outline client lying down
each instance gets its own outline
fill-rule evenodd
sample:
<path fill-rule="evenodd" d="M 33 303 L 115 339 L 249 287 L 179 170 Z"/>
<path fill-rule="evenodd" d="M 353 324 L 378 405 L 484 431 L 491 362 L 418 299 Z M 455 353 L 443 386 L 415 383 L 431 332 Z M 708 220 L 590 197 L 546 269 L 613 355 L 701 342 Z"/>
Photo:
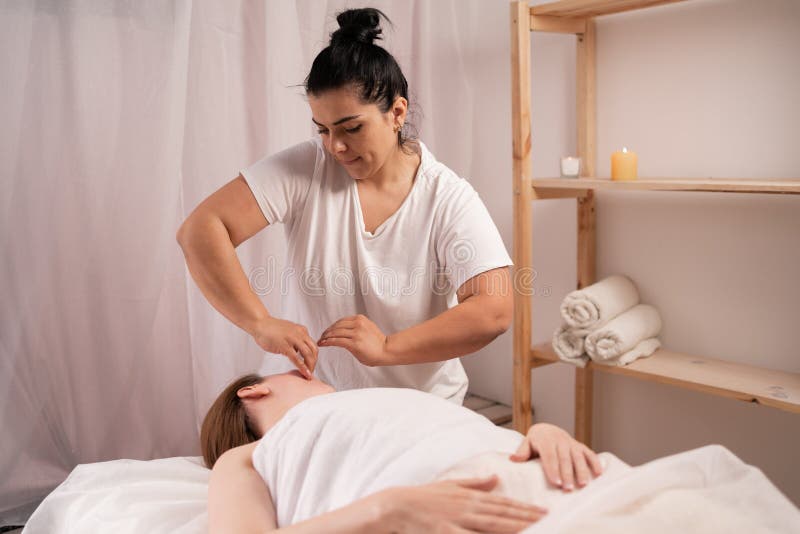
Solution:
<path fill-rule="evenodd" d="M 539 519 L 556 496 L 583 486 L 603 470 L 600 457 L 554 425 L 536 424 L 525 435 L 495 426 L 484 417 L 441 398 L 412 389 L 374 388 L 338 392 L 318 379 L 307 380 L 295 371 L 266 377 L 247 375 L 233 382 L 223 391 L 207 414 L 202 427 L 201 444 L 206 465 L 213 468 L 209 484 L 209 532 L 262 532 L 279 528 L 292 532 L 433 532 L 448 526 L 447 532 L 518 532 Z M 603 460 L 620 462 L 612 454 Z M 527 462 L 537 455 L 541 461 Z"/>

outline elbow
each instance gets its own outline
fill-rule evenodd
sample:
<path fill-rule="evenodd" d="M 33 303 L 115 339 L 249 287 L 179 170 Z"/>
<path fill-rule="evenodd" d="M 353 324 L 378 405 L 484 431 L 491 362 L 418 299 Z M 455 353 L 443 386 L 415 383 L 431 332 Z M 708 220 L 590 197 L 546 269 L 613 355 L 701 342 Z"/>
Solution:
<path fill-rule="evenodd" d="M 176 233 L 176 241 L 184 251 L 190 238 L 192 220 L 192 216 L 188 216 L 183 222 L 178 229 Z"/>
<path fill-rule="evenodd" d="M 508 331 L 511 325 L 512 319 L 510 315 L 497 319 L 497 334 L 498 336 Z"/>
<path fill-rule="evenodd" d="M 477 313 L 473 331 L 481 338 L 484 344 L 491 342 L 510 328 L 513 317 L 513 298 L 501 297 L 480 296 L 467 299 L 472 301 L 479 311 Z"/>
<path fill-rule="evenodd" d="M 185 231 L 183 225 L 181 225 L 176 233 L 176 240 L 179 245 L 182 249 L 183 247 L 183 243 L 185 239 Z"/>
<path fill-rule="evenodd" d="M 181 224 L 176 233 L 176 240 L 178 244 L 182 247 L 186 239 L 186 235 L 187 231 L 186 228 L 188 219 Z"/>
<path fill-rule="evenodd" d="M 492 315 L 492 327 L 493 337 L 497 337 L 507 331 L 511 325 L 513 317 L 513 298 L 505 298 L 505 297 L 499 300 L 498 304 L 494 307 Z"/>
<path fill-rule="evenodd" d="M 511 324 L 511 314 L 506 315 L 504 314 L 494 319 L 493 337 L 497 337 L 506 332 L 510 328 Z"/>

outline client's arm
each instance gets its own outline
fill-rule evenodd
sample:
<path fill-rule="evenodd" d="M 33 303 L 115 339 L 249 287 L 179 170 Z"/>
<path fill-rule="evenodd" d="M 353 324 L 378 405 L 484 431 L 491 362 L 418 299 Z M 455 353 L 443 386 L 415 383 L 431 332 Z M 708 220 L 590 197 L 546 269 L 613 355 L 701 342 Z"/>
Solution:
<path fill-rule="evenodd" d="M 276 511 L 268 488 L 254 468 L 251 457 L 256 442 L 227 451 L 215 463 L 209 483 L 209 534 L 227 533 L 259 534 L 276 530 L 294 534 L 326 532 L 331 534 L 342 533 L 418 532 L 441 531 L 455 527 L 463 529 L 506 533 L 519 532 L 537 520 L 545 513 L 542 508 L 488 493 L 497 484 L 497 478 L 441 481 L 421 486 L 391 488 L 366 497 L 341 508 L 291 526 L 277 529 Z"/>
<path fill-rule="evenodd" d="M 222 454 L 215 463 L 210 477 L 208 495 L 209 519 L 209 534 L 236 533 L 260 533 L 276 529 L 276 516 L 274 506 L 268 489 L 263 480 L 253 467 L 251 455 L 258 441 L 231 449 Z"/>

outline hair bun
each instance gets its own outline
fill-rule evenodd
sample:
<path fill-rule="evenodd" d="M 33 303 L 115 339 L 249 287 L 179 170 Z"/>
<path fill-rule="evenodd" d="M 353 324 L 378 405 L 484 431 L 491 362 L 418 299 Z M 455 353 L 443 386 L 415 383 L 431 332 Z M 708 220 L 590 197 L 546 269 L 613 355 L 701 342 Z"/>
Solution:
<path fill-rule="evenodd" d="M 331 35 L 331 45 L 355 42 L 367 44 L 372 44 L 375 39 L 381 39 L 380 35 L 382 31 L 379 25 L 381 15 L 386 16 L 380 11 L 373 8 L 363 8 L 359 9 L 352 9 L 344 11 L 338 14 L 337 18 L 340 28 Z"/>

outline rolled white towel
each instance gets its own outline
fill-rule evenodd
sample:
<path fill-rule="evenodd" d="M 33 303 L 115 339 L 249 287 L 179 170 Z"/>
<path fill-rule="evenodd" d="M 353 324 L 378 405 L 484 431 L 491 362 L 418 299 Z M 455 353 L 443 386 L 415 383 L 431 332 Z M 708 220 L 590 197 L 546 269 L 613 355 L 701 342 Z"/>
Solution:
<path fill-rule="evenodd" d="M 623 275 L 612 275 L 600 281 L 581 289 L 573 291 L 567 295 L 561 303 L 560 310 L 563 319 L 570 327 L 580 329 L 595 329 L 627 310 L 638 304 L 640 300 L 638 290 L 631 279 Z"/>
<path fill-rule="evenodd" d="M 585 348 L 589 356 L 594 361 L 599 362 L 618 358 L 635 349 L 644 340 L 656 337 L 660 332 L 662 325 L 660 314 L 653 306 L 645 304 L 638 304 L 629 310 L 612 319 L 608 323 L 587 335 L 585 342 Z M 643 347 L 650 348 L 652 343 Z"/>
<path fill-rule="evenodd" d="M 568 325 L 562 324 L 556 330 L 553 335 L 552 345 L 555 352 L 562 361 L 576 365 L 583 368 L 589 360 L 588 354 L 586 356 L 584 342 L 589 330 L 582 330 L 570 329 Z"/>
<path fill-rule="evenodd" d="M 595 363 L 610 366 L 624 366 L 640 358 L 650 356 L 662 345 L 658 338 L 654 337 L 642 341 L 631 350 L 616 358 L 608 360 L 601 360 L 595 361 Z"/>

